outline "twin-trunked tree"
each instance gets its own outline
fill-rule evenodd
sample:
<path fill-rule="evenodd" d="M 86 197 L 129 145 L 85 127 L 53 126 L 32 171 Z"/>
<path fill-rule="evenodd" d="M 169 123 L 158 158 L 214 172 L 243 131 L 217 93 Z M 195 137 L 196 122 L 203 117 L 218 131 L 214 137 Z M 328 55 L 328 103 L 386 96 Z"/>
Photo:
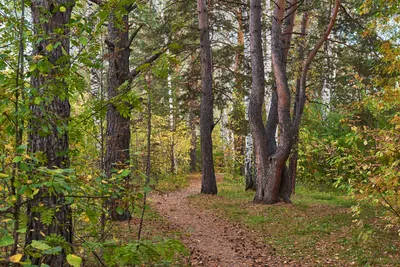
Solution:
<path fill-rule="evenodd" d="M 325 32 L 305 58 L 301 58 L 301 68 L 298 72 L 299 77 L 295 83 L 296 96 L 294 101 L 291 100 L 291 94 L 287 69 L 287 61 L 297 10 L 300 4 L 297 0 L 286 1 L 282 0 L 276 1 L 272 18 L 271 43 L 272 66 L 275 84 L 272 90 L 272 95 L 270 109 L 266 126 L 262 118 L 265 90 L 265 74 L 263 61 L 261 17 L 262 11 L 261 0 L 250 0 L 250 34 L 252 77 L 249 112 L 250 127 L 254 140 L 257 174 L 257 189 L 254 201 L 258 203 L 270 204 L 284 201 L 289 203 L 294 181 L 291 180 L 286 164 L 292 150 L 298 140 L 298 135 L 306 99 L 306 89 L 307 73 L 316 54 L 328 37 L 336 20 L 340 5 L 340 0 L 336 0 L 330 21 Z M 308 18 L 306 10 L 302 20 L 302 33 L 304 37 Z M 301 42 L 298 55 L 305 55 L 306 43 Z M 279 130 L 278 142 L 276 142 L 275 136 L 278 126 Z M 293 110 L 290 109 L 293 101 Z"/>

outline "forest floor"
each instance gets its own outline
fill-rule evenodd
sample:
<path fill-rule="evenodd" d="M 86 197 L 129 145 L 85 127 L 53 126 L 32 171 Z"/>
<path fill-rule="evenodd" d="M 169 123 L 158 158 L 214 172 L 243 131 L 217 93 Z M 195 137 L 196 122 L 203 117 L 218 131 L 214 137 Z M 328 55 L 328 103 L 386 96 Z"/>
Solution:
<path fill-rule="evenodd" d="M 170 222 L 173 228 L 180 229 L 185 233 L 181 236 L 182 241 L 190 250 L 190 265 L 195 266 L 227 266 L 231 267 L 236 266 L 299 266 L 299 264 L 288 260 L 284 260 L 277 256 L 273 248 L 269 245 L 264 243 L 260 237 L 255 232 L 236 224 L 230 222 L 223 217 L 217 216 L 208 210 L 191 204 L 190 197 L 198 194 L 200 190 L 201 184 L 200 177 L 191 181 L 188 187 L 181 190 L 160 194 L 153 194 L 151 197 L 153 207 L 156 211 Z M 222 180 L 221 175 L 217 175 L 217 180 Z"/>
<path fill-rule="evenodd" d="M 386 229 L 383 210 L 368 203 L 358 203 L 339 192 L 326 192 L 299 186 L 292 200 L 294 204 L 258 205 L 253 203 L 254 191 L 243 191 L 244 186 L 241 178 L 227 175 L 217 175 L 219 195 L 209 195 L 199 194 L 201 185 L 201 175 L 197 175 L 169 177 L 159 182 L 157 187 L 150 195 L 149 207 L 146 211 L 142 236 L 143 239 L 156 240 L 167 238 L 181 240 L 191 254 L 187 256 L 180 254 L 174 266 L 204 266 L 208 267 L 241 266 L 400 266 L 400 239 L 396 229 Z M 135 238 L 140 219 L 140 208 L 130 223 L 118 223 L 114 233 L 124 240 Z M 355 212 L 355 206 L 359 211 Z"/>
<path fill-rule="evenodd" d="M 400 266 L 400 241 L 396 231 L 385 229 L 382 210 L 368 204 L 359 206 L 356 201 L 345 197 L 339 193 L 314 191 L 299 187 L 293 198 L 293 205 L 280 204 L 274 205 L 257 205 L 252 203 L 254 192 L 244 191 L 241 179 L 217 175 L 219 192 L 217 196 L 200 194 L 201 175 L 194 175 L 186 179 L 187 184 L 180 184 L 172 191 L 161 193 L 152 192 L 150 200 L 150 211 L 161 217 L 147 227 L 150 232 L 162 221 L 163 227 L 168 227 L 168 232 L 174 234 L 173 238 L 179 238 L 190 251 L 190 256 L 185 263 L 192 266 L 357 266 Z M 357 217 L 352 209 L 356 206 L 362 209 Z M 172 181 L 171 185 L 175 185 L 178 181 Z"/>

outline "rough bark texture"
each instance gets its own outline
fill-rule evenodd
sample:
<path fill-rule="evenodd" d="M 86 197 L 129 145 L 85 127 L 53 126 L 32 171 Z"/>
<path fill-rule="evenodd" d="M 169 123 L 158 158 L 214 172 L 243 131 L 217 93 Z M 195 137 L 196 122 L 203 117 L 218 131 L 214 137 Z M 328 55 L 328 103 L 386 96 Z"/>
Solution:
<path fill-rule="evenodd" d="M 297 172 L 298 153 L 299 133 L 295 133 L 293 140 L 293 144 L 292 153 L 290 157 L 289 164 L 289 173 L 291 184 L 292 189 L 291 190 L 293 194 L 295 191 L 295 187 Z M 306 39 L 305 41 L 306 31 L 309 19 L 308 12 L 304 12 L 302 17 L 301 28 L 302 38 L 297 51 L 298 55 L 298 60 L 301 62 L 304 58 L 306 46 Z M 300 88 L 301 82 L 300 77 L 296 79 L 296 92 L 293 110 L 293 114 L 296 114 L 300 99 Z M 298 72 L 299 77 L 302 70 L 302 66 L 300 66 Z M 293 116 L 292 121 L 294 123 L 295 116 Z"/>
<path fill-rule="evenodd" d="M 306 96 L 305 94 L 307 74 L 311 63 L 316 54 L 328 36 L 334 24 L 340 4 L 340 0 L 336 0 L 335 7 L 331 20 L 326 31 L 309 54 L 302 65 L 301 75 L 297 85 L 298 89 L 297 91 L 293 118 L 290 111 L 291 100 L 286 67 L 291 38 L 293 30 L 295 12 L 297 4 L 297 0 L 289 1 L 289 7 L 286 11 L 286 0 L 280 0 L 275 3 L 274 14 L 272 18 L 271 49 L 272 61 L 276 87 L 271 104 L 271 108 L 270 112 L 277 115 L 274 119 L 272 116 L 267 125 L 267 144 L 268 152 L 263 151 L 265 145 L 261 141 L 257 142 L 256 138 L 262 140 L 263 129 L 258 121 L 260 116 L 260 110 L 255 108 L 250 115 L 253 116 L 253 126 L 252 131 L 255 139 L 258 175 L 257 180 L 257 189 L 254 201 L 267 204 L 275 203 L 281 201 L 290 202 L 290 197 L 292 190 L 292 179 L 286 166 L 286 162 L 295 142 L 297 145 L 299 129 L 304 108 Z M 259 1 L 251 1 L 251 33 L 255 37 L 251 37 L 252 49 L 253 84 L 252 88 L 251 103 L 256 103 L 258 108 L 259 102 L 253 99 L 253 95 L 260 99 L 263 95 L 261 90 L 260 65 L 259 59 L 258 38 L 259 13 L 258 8 Z M 276 146 L 272 136 L 278 122 L 280 129 L 279 144 Z"/>
<path fill-rule="evenodd" d="M 207 8 L 205 0 L 197 0 L 198 15 L 200 35 L 200 49 L 202 85 L 202 89 L 201 96 L 202 94 L 200 121 L 201 146 L 202 162 L 202 182 L 201 193 L 210 194 L 217 194 L 217 188 L 214 167 L 213 157 L 212 138 L 211 134 L 214 127 L 213 114 L 213 103 L 212 80 L 212 64 L 210 40 L 209 32 Z"/>
<path fill-rule="evenodd" d="M 252 76 L 252 84 L 250 97 L 249 110 L 250 129 L 254 140 L 254 146 L 256 158 L 257 178 L 257 188 L 255 201 L 260 202 L 264 195 L 264 188 L 273 188 L 267 185 L 268 181 L 266 180 L 268 168 L 267 167 L 267 138 L 262 117 L 262 112 L 264 100 L 265 88 L 265 78 L 262 47 L 261 8 L 261 0 L 252 0 L 250 3 L 250 36 L 251 54 Z M 275 200 L 271 200 L 273 203 Z"/>
<path fill-rule="evenodd" d="M 69 168 L 68 145 L 68 136 L 66 128 L 70 114 L 70 105 L 68 99 L 67 87 L 59 73 L 67 66 L 68 59 L 63 55 L 63 48 L 68 55 L 70 49 L 68 24 L 75 2 L 71 0 L 45 1 L 32 1 L 31 9 L 35 35 L 44 39 L 34 45 L 34 54 L 46 56 L 53 67 L 46 76 L 38 73 L 31 77 L 31 86 L 37 90 L 39 96 L 51 99 L 50 104 L 31 105 L 32 115 L 29 127 L 28 147 L 30 152 L 43 154 L 46 167 L 50 169 L 57 168 Z M 41 240 L 52 234 L 60 235 L 67 243 L 72 244 L 72 212 L 70 207 L 66 204 L 62 195 L 50 196 L 46 190 L 41 189 L 34 199 L 27 203 L 27 210 L 28 218 L 26 238 L 26 247 L 34 240 Z M 64 266 L 66 262 L 66 253 L 64 249 L 59 255 L 49 255 L 42 259 L 30 257 L 31 263 L 37 265 L 41 263 L 53 266 Z M 39 211 L 41 207 L 56 210 L 53 220 L 48 226 L 41 221 L 41 215 Z M 49 51 L 45 47 L 58 42 L 62 43 L 57 47 Z M 59 12 L 60 5 L 66 8 L 65 12 Z M 42 127 L 47 126 L 47 131 Z M 55 29 L 61 29 L 61 33 Z"/>
<path fill-rule="evenodd" d="M 111 100 L 116 97 L 121 93 L 118 89 L 123 83 L 129 79 L 129 58 L 130 54 L 129 47 L 129 33 L 128 16 L 124 15 L 119 19 L 111 13 L 108 25 L 108 40 L 106 43 L 108 47 L 108 89 L 107 87 L 108 98 Z M 111 177 L 113 173 L 113 169 L 117 170 L 126 168 L 129 165 L 130 155 L 129 151 L 131 135 L 130 130 L 130 118 L 122 116 L 113 103 L 109 103 L 106 116 L 107 120 L 106 141 L 105 170 L 107 177 Z M 122 215 L 116 212 L 116 207 L 119 205 L 118 200 L 111 200 L 110 207 L 110 215 L 113 220 L 127 220 L 130 216 L 129 212 L 125 211 Z"/>

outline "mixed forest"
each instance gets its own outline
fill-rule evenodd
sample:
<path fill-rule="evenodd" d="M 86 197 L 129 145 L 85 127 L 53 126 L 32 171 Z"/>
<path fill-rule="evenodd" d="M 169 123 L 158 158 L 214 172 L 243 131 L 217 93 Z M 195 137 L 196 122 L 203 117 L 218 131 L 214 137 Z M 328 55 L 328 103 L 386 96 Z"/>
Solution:
<path fill-rule="evenodd" d="M 0 224 L 0 266 L 7 266 L 281 266 L 400 266 L 400 3 L 396 0 L 322 0 L 41 0 L 0 0 Z"/>

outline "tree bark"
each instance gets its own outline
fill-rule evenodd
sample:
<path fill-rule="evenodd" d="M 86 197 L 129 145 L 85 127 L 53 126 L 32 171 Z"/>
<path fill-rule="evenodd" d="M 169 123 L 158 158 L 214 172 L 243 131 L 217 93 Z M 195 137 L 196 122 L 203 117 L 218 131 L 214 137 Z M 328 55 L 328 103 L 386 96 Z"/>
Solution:
<path fill-rule="evenodd" d="M 200 121 L 201 146 L 202 162 L 202 180 L 201 193 L 210 194 L 217 194 L 217 188 L 214 167 L 212 141 L 212 131 L 214 127 L 213 114 L 213 103 L 212 80 L 212 66 L 211 49 L 209 32 L 207 8 L 205 0 L 197 0 L 198 15 L 200 35 L 200 48 L 202 87 L 201 96 L 202 94 Z"/>
<path fill-rule="evenodd" d="M 260 111 L 258 99 L 262 97 L 260 72 L 259 51 L 262 49 L 257 49 L 258 45 L 258 26 L 260 22 L 258 6 L 260 1 L 253 0 L 251 7 L 252 11 L 251 24 L 252 29 L 251 32 L 255 38 L 251 38 L 253 51 L 252 54 L 253 82 L 251 100 L 250 104 L 255 103 L 254 113 L 250 113 L 253 118 L 253 127 L 252 131 L 255 139 L 257 162 L 257 170 L 259 171 L 257 179 L 257 189 L 254 201 L 261 203 L 270 204 L 278 202 L 282 200 L 290 203 L 290 197 L 292 190 L 292 181 L 286 166 L 286 162 L 289 156 L 298 135 L 306 97 L 305 93 L 307 74 L 311 63 L 317 52 L 330 33 L 334 24 L 340 4 L 340 0 L 336 0 L 335 7 L 332 17 L 327 29 L 303 63 L 298 88 L 298 100 L 295 101 L 295 107 L 292 118 L 290 113 L 291 97 L 289 87 L 286 67 L 291 38 L 293 30 L 294 18 L 297 2 L 296 0 L 291 1 L 285 18 L 285 0 L 280 0 L 275 3 L 274 15 L 272 19 L 272 47 L 271 51 L 272 57 L 272 62 L 276 85 L 276 95 L 274 95 L 271 104 L 271 110 L 276 109 L 277 118 L 268 121 L 267 126 L 268 133 L 267 146 L 255 138 L 263 140 L 263 129 L 260 125 Z M 274 143 L 271 132 L 275 129 L 277 121 L 280 127 L 279 143 L 274 150 Z M 271 149 L 265 153 L 264 147 Z"/>
<path fill-rule="evenodd" d="M 73 0 L 50 1 L 45 0 L 41 1 L 32 1 L 31 10 L 34 29 L 34 34 L 39 37 L 43 35 L 43 40 L 34 44 L 34 54 L 46 57 L 53 67 L 46 75 L 39 73 L 34 74 L 31 79 L 31 86 L 37 90 L 39 96 L 51 99 L 50 104 L 31 105 L 32 117 L 29 123 L 30 132 L 28 138 L 28 145 L 30 153 L 42 153 L 45 157 L 45 164 L 49 169 L 69 167 L 67 126 L 70 115 L 70 105 L 68 99 L 67 85 L 60 74 L 68 65 L 63 50 L 69 55 L 70 47 L 69 37 L 70 31 L 67 25 L 71 17 L 72 10 L 75 3 Z M 63 195 L 49 196 L 47 190 L 41 189 L 34 199 L 27 204 L 28 219 L 25 246 L 29 246 L 33 240 L 43 240 L 45 236 L 53 234 L 61 236 L 67 244 L 72 244 L 72 212 L 70 206 L 65 203 Z M 65 266 L 66 262 L 66 251 L 62 250 L 58 255 L 49 255 L 44 258 L 29 257 L 33 265 L 46 264 L 52 266 Z M 52 221 L 49 225 L 42 223 L 40 211 L 41 207 L 56 210 Z M 49 44 L 62 43 L 57 47 L 49 50 Z M 58 11 L 61 6 L 66 8 L 64 12 Z M 42 128 L 48 126 L 47 132 Z M 52 37 L 50 41 L 48 35 Z"/>
<path fill-rule="evenodd" d="M 114 14 L 110 14 L 110 18 L 108 24 L 108 40 L 106 44 L 108 45 L 108 86 L 107 91 L 109 101 L 121 94 L 118 89 L 123 83 L 129 79 L 129 58 L 130 54 L 129 47 L 129 32 L 128 15 L 123 15 L 119 20 Z M 121 115 L 114 103 L 109 103 L 106 116 L 107 120 L 106 139 L 105 172 L 109 179 L 115 171 L 126 168 L 130 163 L 130 153 L 129 153 L 131 133 L 130 132 L 130 117 Z M 117 214 L 116 209 L 119 204 L 118 200 L 114 199 L 110 201 L 110 216 L 112 220 L 121 221 L 129 219 L 130 215 L 129 211 L 125 210 L 123 214 Z"/>
<path fill-rule="evenodd" d="M 291 190 L 293 194 L 295 191 L 295 187 L 297 172 L 298 153 L 299 133 L 295 133 L 293 140 L 293 144 L 292 153 L 290 157 L 289 164 L 289 173 L 291 184 Z M 297 52 L 298 56 L 298 61 L 300 62 L 304 60 L 305 51 L 306 47 L 306 39 L 305 41 L 306 31 L 309 19 L 308 12 L 304 12 L 303 15 L 301 25 L 301 30 L 302 38 Z M 301 82 L 300 77 L 296 78 L 296 92 L 293 110 L 293 114 L 296 114 L 300 99 L 300 88 Z M 300 66 L 298 72 L 298 76 L 300 76 L 302 71 L 302 66 Z M 294 116 L 292 122 L 294 123 Z"/>

